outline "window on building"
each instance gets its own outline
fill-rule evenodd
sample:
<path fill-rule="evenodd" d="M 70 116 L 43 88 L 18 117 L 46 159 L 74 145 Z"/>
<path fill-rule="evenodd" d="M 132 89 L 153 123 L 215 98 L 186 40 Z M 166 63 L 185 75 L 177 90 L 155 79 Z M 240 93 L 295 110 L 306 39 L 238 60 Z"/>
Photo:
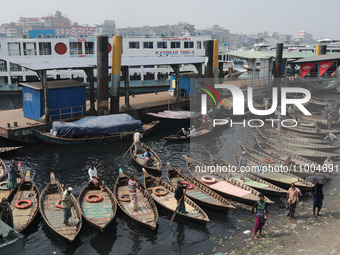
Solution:
<path fill-rule="evenodd" d="M 82 54 L 82 43 L 80 42 L 70 42 L 70 55 L 77 55 Z"/>
<path fill-rule="evenodd" d="M 51 55 L 51 43 L 49 42 L 39 42 L 39 55 Z"/>
<path fill-rule="evenodd" d="M 197 49 L 201 49 L 202 47 L 202 42 L 201 41 L 197 41 L 196 43 L 197 45 Z"/>
<path fill-rule="evenodd" d="M 7 72 L 7 64 L 5 60 L 0 60 L 0 72 Z"/>
<path fill-rule="evenodd" d="M 94 54 L 94 42 L 85 42 L 85 54 Z"/>
<path fill-rule="evenodd" d="M 180 42 L 171 42 L 171 48 L 180 48 L 181 46 L 180 47 Z"/>
<path fill-rule="evenodd" d="M 160 49 L 166 49 L 167 47 L 167 42 L 157 42 L 157 48 Z"/>
<path fill-rule="evenodd" d="M 139 49 L 140 47 L 139 42 L 129 42 L 129 48 L 132 49 Z"/>
<path fill-rule="evenodd" d="M 22 71 L 22 67 L 19 65 L 10 63 L 10 71 Z"/>
<path fill-rule="evenodd" d="M 20 43 L 18 42 L 14 42 L 12 43 L 8 43 L 8 52 L 9 56 L 12 56 L 21 55 L 21 50 Z"/>
<path fill-rule="evenodd" d="M 32 42 L 25 42 L 24 41 L 23 46 L 24 55 L 37 55 L 36 44 Z"/>
<path fill-rule="evenodd" d="M 194 42 L 184 42 L 184 48 L 194 48 Z"/>
<path fill-rule="evenodd" d="M 146 49 L 153 49 L 153 42 L 144 42 L 143 44 L 143 48 Z"/>

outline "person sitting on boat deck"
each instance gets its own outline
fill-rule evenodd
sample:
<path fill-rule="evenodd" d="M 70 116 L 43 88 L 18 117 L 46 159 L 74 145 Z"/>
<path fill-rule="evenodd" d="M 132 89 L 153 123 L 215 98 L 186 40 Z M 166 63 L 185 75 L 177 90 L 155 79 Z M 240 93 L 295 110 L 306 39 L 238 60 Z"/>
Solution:
<path fill-rule="evenodd" d="M 13 220 L 13 216 L 12 211 L 10 205 L 10 203 L 6 200 L 8 199 L 4 197 L 1 202 L 0 209 L 1 220 L 11 227 L 13 228 L 14 227 Z"/>
<path fill-rule="evenodd" d="M 254 230 L 254 237 L 256 241 L 257 239 L 257 232 L 259 231 L 260 236 L 264 236 L 262 234 L 262 228 L 265 224 L 265 221 L 267 217 L 266 215 L 269 214 L 267 208 L 267 204 L 265 200 L 265 198 L 263 194 L 259 194 L 259 198 L 260 200 L 255 203 L 252 208 L 252 215 L 257 218 L 256 219 Z"/>
<path fill-rule="evenodd" d="M 245 167 L 247 166 L 247 162 L 246 157 L 245 158 L 246 152 L 244 151 L 242 151 L 242 155 L 240 156 L 239 161 L 240 173 L 241 175 L 240 180 L 244 180 L 242 181 L 245 182 L 245 174 L 246 176 L 245 171 L 246 171 Z"/>
<path fill-rule="evenodd" d="M 323 201 L 324 197 L 322 187 L 323 189 L 323 184 L 316 183 L 314 188 L 313 189 L 313 216 L 315 217 L 317 216 L 315 215 L 320 216 L 320 211 L 323 204 Z M 317 214 L 315 214 L 315 210 L 317 207 Z"/>
<path fill-rule="evenodd" d="M 131 175 L 128 182 L 128 187 L 130 195 L 131 204 L 131 208 L 132 206 L 134 212 L 136 212 L 138 211 L 137 204 L 137 191 L 138 183 L 136 181 L 136 177 L 135 179 L 134 175 Z"/>
<path fill-rule="evenodd" d="M 197 135 L 197 132 L 195 127 L 193 125 L 190 131 L 190 136 L 192 137 Z"/>
<path fill-rule="evenodd" d="M 17 183 L 17 178 L 20 173 L 18 169 L 17 165 L 16 165 L 14 160 L 13 159 L 11 163 L 8 167 L 7 172 L 8 176 L 7 187 L 9 189 L 14 189 L 16 187 Z"/>
<path fill-rule="evenodd" d="M 136 133 L 135 131 L 133 138 L 135 152 L 136 151 L 137 154 L 138 152 L 138 154 L 142 152 L 141 142 L 140 141 L 142 137 L 143 139 L 143 135 L 138 131 L 140 130 L 136 129 Z"/>
<path fill-rule="evenodd" d="M 337 136 L 332 133 L 329 131 L 328 130 L 326 137 L 322 140 L 325 140 L 329 138 L 330 139 L 329 144 L 332 145 L 333 145 L 334 141 L 337 137 Z"/>
<path fill-rule="evenodd" d="M 286 200 L 287 206 L 287 210 L 285 214 L 286 216 L 290 216 L 290 217 L 292 220 L 294 216 L 297 203 L 299 200 L 299 196 L 302 196 L 302 194 L 299 188 L 296 187 L 294 183 L 292 183 L 290 188 L 288 190 Z"/>
<path fill-rule="evenodd" d="M 90 167 L 88 171 L 89 176 L 90 180 L 91 183 L 96 187 L 97 187 L 100 185 L 99 181 L 100 183 L 100 178 L 98 177 L 98 173 L 96 168 L 95 168 L 93 164 L 90 164 Z"/>
<path fill-rule="evenodd" d="M 288 168 L 289 169 L 291 169 L 292 166 L 296 164 L 295 162 L 291 160 L 291 156 L 288 156 L 286 160 L 284 162 L 284 166 Z"/>
<path fill-rule="evenodd" d="M 332 172 L 334 170 L 333 161 L 331 160 L 331 156 L 327 156 L 326 160 L 324 161 L 323 166 L 323 167 L 328 169 L 326 170 Z"/>
<path fill-rule="evenodd" d="M 185 128 L 181 128 L 177 133 L 177 137 L 179 137 L 179 138 L 183 136 L 186 136 L 187 132 L 186 133 Z"/>
<path fill-rule="evenodd" d="M 320 125 L 321 126 L 319 122 L 315 122 L 314 124 L 315 130 L 316 128 L 316 133 L 320 133 L 321 131 Z"/>
<path fill-rule="evenodd" d="M 174 196 L 177 201 L 177 211 L 181 213 L 189 213 L 186 210 L 185 206 L 184 197 L 184 192 L 183 190 L 187 188 L 187 185 L 183 185 L 182 181 L 180 180 L 178 180 L 177 183 L 178 184 L 175 190 Z"/>
<path fill-rule="evenodd" d="M 64 222 L 62 222 L 66 225 L 68 225 L 68 221 L 71 216 L 71 209 L 72 205 L 71 194 L 73 190 L 73 188 L 71 187 L 69 187 L 63 192 L 61 205 L 63 210 L 64 216 Z"/>
<path fill-rule="evenodd" d="M 154 158 L 153 160 L 153 155 L 149 148 L 147 148 L 145 153 L 141 155 L 140 154 L 140 158 L 145 159 L 145 164 L 148 166 L 153 166 Z"/>

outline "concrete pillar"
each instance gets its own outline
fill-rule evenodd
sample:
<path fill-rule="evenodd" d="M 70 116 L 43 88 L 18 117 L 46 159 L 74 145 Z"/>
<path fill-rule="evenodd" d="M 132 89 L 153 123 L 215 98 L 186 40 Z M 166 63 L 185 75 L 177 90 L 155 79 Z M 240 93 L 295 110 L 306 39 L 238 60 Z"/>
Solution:
<path fill-rule="evenodd" d="M 90 95 L 90 109 L 87 111 L 87 115 L 96 115 L 97 113 L 95 109 L 95 103 L 94 86 L 94 72 L 93 68 L 88 68 L 84 69 L 85 72 L 88 77 L 89 81 L 90 89 L 89 91 Z"/>
<path fill-rule="evenodd" d="M 180 90 L 179 92 L 179 69 L 180 69 L 178 64 L 174 65 L 171 65 L 171 66 L 175 73 L 175 84 L 174 95 L 176 99 L 177 100 L 178 100 L 180 95 L 179 94 Z"/>
<path fill-rule="evenodd" d="M 130 81 L 129 72 L 129 68 L 128 66 L 124 66 L 123 68 L 122 66 L 122 71 L 124 79 L 125 87 L 125 103 L 122 107 L 122 109 L 127 110 L 133 109 L 129 103 L 129 79 Z"/>
<path fill-rule="evenodd" d="M 45 123 L 49 123 L 51 120 L 49 113 L 48 95 L 48 90 L 47 77 L 46 70 L 42 70 L 37 72 L 41 80 L 43 89 L 44 103 L 44 114 L 40 119 L 40 121 Z"/>
<path fill-rule="evenodd" d="M 98 115 L 104 115 L 108 113 L 108 36 L 106 35 L 98 35 L 97 38 L 97 95 L 98 93 L 97 102 L 97 111 Z"/>
<path fill-rule="evenodd" d="M 112 55 L 111 86 L 111 99 L 110 112 L 111 114 L 115 113 L 119 113 L 119 103 L 120 81 L 121 64 L 122 50 L 122 36 L 115 36 L 113 37 L 112 50 Z"/>
<path fill-rule="evenodd" d="M 205 77 L 208 78 L 213 78 L 213 61 L 214 45 L 214 41 L 212 40 L 207 40 L 205 45 L 205 55 L 208 59 L 207 66 L 206 64 L 205 71 Z"/>
<path fill-rule="evenodd" d="M 198 78 L 202 78 L 202 71 L 203 67 L 202 69 L 202 63 L 198 63 L 194 64 L 194 65 L 198 73 Z"/>

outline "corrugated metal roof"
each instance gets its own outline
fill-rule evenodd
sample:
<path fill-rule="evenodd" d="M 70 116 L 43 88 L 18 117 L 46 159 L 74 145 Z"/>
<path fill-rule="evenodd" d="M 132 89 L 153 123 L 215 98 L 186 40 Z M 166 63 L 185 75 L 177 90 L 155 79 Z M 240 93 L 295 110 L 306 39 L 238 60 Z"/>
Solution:
<path fill-rule="evenodd" d="M 299 63 L 314 62 L 322 61 L 333 60 L 340 59 L 340 53 L 332 53 L 334 54 L 330 54 L 315 56 L 306 58 L 294 61 L 291 63 L 296 63 L 301 64 Z"/>
<path fill-rule="evenodd" d="M 97 58 L 77 58 L 61 59 L 49 58 L 42 60 L 30 57 L 8 57 L 2 59 L 6 61 L 13 63 L 34 71 L 44 70 L 65 69 L 72 69 L 95 68 L 97 64 Z M 191 57 L 187 56 L 183 57 L 168 57 L 163 56 L 159 57 L 122 57 L 122 66 L 134 66 L 157 65 L 189 64 L 205 63 L 205 57 Z M 111 67 L 111 58 L 108 61 L 108 66 Z"/>
<path fill-rule="evenodd" d="M 55 80 L 51 81 L 48 81 L 48 89 L 64 88 L 75 87 L 85 86 L 87 85 L 83 83 L 78 81 L 70 80 Z M 40 81 L 38 82 L 21 82 L 17 84 L 20 86 L 24 86 L 32 88 L 36 90 L 42 90 L 42 82 Z"/>
<path fill-rule="evenodd" d="M 242 59 L 264 59 L 275 58 L 276 56 L 276 51 L 255 51 L 253 52 L 249 51 L 246 51 L 242 52 L 228 52 L 224 54 L 228 55 Z M 311 57 L 315 55 L 314 53 L 304 52 L 285 52 L 284 50 L 282 58 L 285 59 L 298 59 L 302 58 Z"/>

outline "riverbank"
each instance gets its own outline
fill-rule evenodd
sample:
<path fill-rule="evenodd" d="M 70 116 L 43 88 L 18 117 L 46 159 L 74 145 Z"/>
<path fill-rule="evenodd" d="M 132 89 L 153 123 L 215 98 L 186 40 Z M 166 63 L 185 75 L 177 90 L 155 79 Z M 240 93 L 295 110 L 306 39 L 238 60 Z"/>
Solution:
<path fill-rule="evenodd" d="M 285 210 L 283 203 L 279 203 L 277 211 L 269 207 L 269 217 L 263 229 L 264 237 L 259 237 L 258 240 L 254 240 L 253 229 L 254 223 L 254 219 L 251 215 L 242 221 L 248 224 L 243 224 L 243 228 L 239 228 L 233 235 L 220 240 L 212 253 L 215 254 L 293 254 L 340 254 L 340 235 L 339 231 L 340 227 L 340 188 L 339 190 L 340 177 L 339 173 L 332 175 L 330 181 L 325 184 L 323 189 L 325 198 L 323 204 L 320 216 L 314 218 L 312 211 L 313 200 L 311 193 L 304 194 L 303 198 L 299 201 L 296 211 L 295 218 L 288 221 L 284 215 Z"/>

